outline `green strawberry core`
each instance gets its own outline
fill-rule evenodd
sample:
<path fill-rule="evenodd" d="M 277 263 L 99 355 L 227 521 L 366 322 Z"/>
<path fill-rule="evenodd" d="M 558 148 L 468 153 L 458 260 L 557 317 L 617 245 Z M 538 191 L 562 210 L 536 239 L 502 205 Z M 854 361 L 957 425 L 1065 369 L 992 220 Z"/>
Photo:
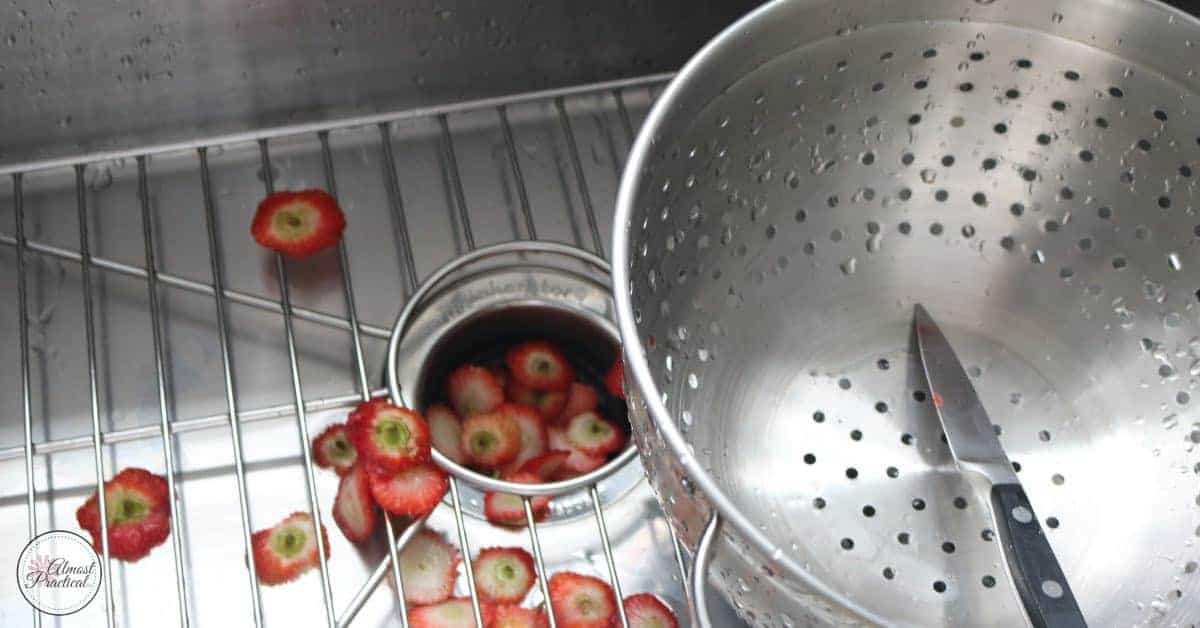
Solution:
<path fill-rule="evenodd" d="M 515 566 L 508 562 L 502 562 L 495 566 L 494 573 L 497 579 L 504 581 L 510 581 L 515 579 L 517 575 Z"/>
<path fill-rule="evenodd" d="M 604 437 L 608 435 L 610 430 L 607 425 L 599 421 L 589 421 L 587 428 L 588 433 L 593 436 L 600 437 Z"/>
<path fill-rule="evenodd" d="M 580 615 L 586 616 L 590 615 L 596 606 L 592 598 L 587 596 L 580 596 L 576 603 L 576 607 Z"/>
<path fill-rule="evenodd" d="M 271 221 L 272 229 L 277 237 L 288 240 L 306 237 L 315 230 L 315 212 L 305 204 L 296 203 L 278 210 Z"/>
<path fill-rule="evenodd" d="M 118 488 L 118 489 L 106 491 L 106 516 L 108 525 L 116 525 L 139 521 L 149 514 L 150 507 L 145 497 L 128 489 Z"/>
<path fill-rule="evenodd" d="M 533 370 L 537 373 L 543 375 L 550 375 L 554 370 L 552 361 L 541 357 L 533 358 Z"/>
<path fill-rule="evenodd" d="M 350 458 L 354 451 L 347 439 L 343 435 L 331 440 L 327 450 L 331 458 L 344 460 Z"/>
<path fill-rule="evenodd" d="M 303 550 L 307 544 L 307 532 L 298 526 L 287 526 L 276 531 L 271 540 L 271 544 L 272 548 L 276 553 L 285 558 L 293 558 Z"/>
<path fill-rule="evenodd" d="M 471 441 L 474 452 L 480 454 L 485 454 L 494 449 L 498 441 L 493 433 L 486 431 L 480 431 L 473 435 Z"/>
<path fill-rule="evenodd" d="M 375 436 L 377 440 L 388 448 L 399 449 L 407 447 L 411 436 L 411 432 L 408 426 L 404 422 L 396 420 L 383 420 L 378 423 L 375 428 Z"/>

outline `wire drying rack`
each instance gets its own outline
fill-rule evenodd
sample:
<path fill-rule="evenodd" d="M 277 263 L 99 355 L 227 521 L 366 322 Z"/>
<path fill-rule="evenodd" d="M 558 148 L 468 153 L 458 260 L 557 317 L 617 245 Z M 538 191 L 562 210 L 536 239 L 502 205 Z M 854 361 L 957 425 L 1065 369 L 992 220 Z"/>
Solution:
<path fill-rule="evenodd" d="M 639 119 L 669 75 L 657 76 L 277 129 L 185 143 L 6 167 L 12 233 L 0 231 L 0 263 L 16 286 L 14 347 L 6 340 L 5 363 L 20 365 L 12 414 L 21 416 L 0 442 L 0 464 L 12 465 L 5 512 L 24 510 L 28 538 L 55 527 L 74 529 L 73 508 L 117 470 L 114 449 L 127 443 L 167 476 L 173 509 L 171 537 L 139 577 L 104 553 L 104 583 L 91 617 L 110 626 L 139 624 L 129 599 L 148 594 L 136 586 L 151 581 L 158 596 L 155 622 L 174 614 L 180 626 L 207 623 L 212 579 L 250 591 L 234 622 L 258 627 L 269 622 L 253 563 L 226 564 L 219 576 L 202 576 L 195 535 L 208 527 L 186 512 L 191 494 L 189 434 L 206 434 L 205 449 L 230 447 L 228 464 L 216 471 L 238 534 L 225 540 L 227 554 L 244 556 L 252 532 L 280 518 L 257 513 L 261 490 L 251 496 L 249 477 L 263 468 L 246 433 L 271 425 L 276 438 L 291 417 L 291 437 L 306 445 L 316 433 L 313 416 L 340 416 L 361 400 L 383 395 L 378 356 L 394 316 L 419 286 L 425 270 L 491 242 L 515 239 L 565 241 L 603 257 L 617 175 Z M 241 254 L 253 198 L 299 182 L 326 189 L 346 205 L 352 230 L 319 269 L 258 251 L 256 268 Z M 358 566 L 359 582 L 336 580 L 322 550 L 319 577 L 307 577 L 309 593 L 319 589 L 320 622 L 309 612 L 305 624 L 351 625 L 389 570 L 399 582 L 395 553 L 420 525 L 398 530 L 385 516 L 387 539 L 380 557 Z M 62 323 L 82 328 L 82 390 L 68 401 L 53 398 L 56 352 L 47 336 L 46 296 L 55 297 L 57 287 L 78 283 L 79 317 Z M 149 390 L 133 420 L 117 421 L 121 403 L 120 308 L 109 301 L 123 299 L 147 315 L 150 353 L 139 372 Z M 198 375 L 184 365 L 197 362 L 178 341 L 175 318 L 207 309 L 215 351 L 199 362 L 214 367 Z M 322 488 L 307 445 L 289 452 L 290 478 L 303 478 L 306 509 L 327 523 L 332 494 Z M 453 476 L 446 508 L 451 512 L 476 619 L 480 618 L 471 569 L 473 527 Z M 618 598 L 622 589 L 603 498 L 594 483 L 588 489 L 595 538 Z M 539 567 L 539 590 L 548 595 L 543 547 L 556 543 L 554 525 L 536 524 L 526 497 L 527 536 Z M 286 375 L 272 380 L 291 397 L 271 403 L 253 382 L 263 365 L 273 363 Z M 410 154 L 424 151 L 428 176 L 403 183 Z M 13 607 L 3 615 L 33 625 L 64 620 Z M 408 627 L 401 585 L 385 621 Z M 671 530 L 658 519 L 677 568 L 684 577 L 684 558 Z M 181 378 L 212 379 L 206 391 L 179 392 Z M 522 139 L 546 143 L 553 149 L 538 155 Z M 364 228 L 356 240 L 355 223 L 364 220 L 391 228 Z M 51 468 L 51 459 L 66 459 L 65 472 Z M 396 258 L 378 251 L 389 240 Z M 160 592 L 170 577 L 175 597 Z M 283 322 L 281 335 L 263 321 Z M 46 273 L 47 262 L 70 270 Z"/>

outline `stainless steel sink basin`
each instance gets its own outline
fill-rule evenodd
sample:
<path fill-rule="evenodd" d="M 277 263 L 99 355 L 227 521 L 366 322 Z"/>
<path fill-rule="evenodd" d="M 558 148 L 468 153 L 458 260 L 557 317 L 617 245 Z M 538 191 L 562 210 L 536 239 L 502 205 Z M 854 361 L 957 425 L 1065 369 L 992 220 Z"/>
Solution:
<path fill-rule="evenodd" d="M 197 626 L 253 626 L 257 607 L 244 567 L 243 526 L 256 530 L 309 505 L 298 420 L 313 434 L 343 416 L 360 396 L 343 277 L 336 251 L 286 266 L 292 316 L 285 316 L 274 259 L 249 239 L 248 222 L 269 178 L 277 188 L 335 187 L 349 220 L 346 242 L 368 385 L 382 392 L 386 332 L 411 291 L 405 259 L 410 251 L 418 280 L 466 250 L 464 215 L 477 246 L 528 236 L 527 211 L 540 238 L 597 250 L 587 214 L 596 219 L 605 253 L 618 177 L 633 134 L 670 70 L 749 4 L 697 8 L 688 3 L 530 3 L 506 12 L 475 2 L 303 6 L 285 2 L 190 4 L 170 2 L 20 4 L 7 7 L 0 28 L 0 236 L 0 306 L 0 535 L 0 565 L 12 566 L 30 534 L 56 528 L 78 531 L 73 512 L 104 478 L 129 465 L 164 470 L 164 443 L 170 443 L 181 524 L 179 570 L 170 541 L 136 564 L 112 563 L 112 587 L 77 615 L 36 617 L 13 586 L 0 587 L 0 625 L 161 626 L 185 620 Z M 607 578 L 610 555 L 623 592 L 657 592 L 686 620 L 677 550 L 646 481 L 637 479 L 632 490 L 606 497 L 601 509 L 609 534 L 606 543 L 590 510 L 538 527 L 550 572 L 568 567 Z M 401 625 L 387 584 L 372 593 L 362 587 L 387 551 L 382 539 L 361 550 L 330 529 L 332 609 L 327 612 L 317 575 L 260 593 L 264 625 L 322 625 L 331 613 L 340 625 Z M 496 530 L 465 511 L 464 529 L 471 548 L 528 543 L 528 533 Z M 327 525 L 337 478 L 318 471 L 315 494 Z M 455 538 L 455 511 L 443 504 L 429 524 Z M 149 278 L 144 237 L 148 230 L 154 257 Z M 290 358 L 286 323 L 294 333 L 295 362 Z M 230 410 L 241 430 L 235 452 Z M 216 247 L 209 248 L 208 218 L 212 217 Z M 623 474 L 641 477 L 637 461 Z M 157 353 L 153 325 L 163 333 Z"/>

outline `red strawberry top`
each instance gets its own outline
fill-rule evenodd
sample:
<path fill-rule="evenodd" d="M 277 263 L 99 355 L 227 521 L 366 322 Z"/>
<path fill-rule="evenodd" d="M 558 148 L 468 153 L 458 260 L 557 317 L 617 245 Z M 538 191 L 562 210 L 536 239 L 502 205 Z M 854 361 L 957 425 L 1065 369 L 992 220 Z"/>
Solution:
<path fill-rule="evenodd" d="M 259 203 L 251 228 L 252 237 L 261 245 L 294 258 L 307 257 L 322 249 L 335 245 L 340 239 L 346 224 L 344 214 L 334 198 L 322 190 L 312 189 L 299 191 L 281 191 L 270 194 Z"/>
<path fill-rule="evenodd" d="M 122 470 L 104 485 L 109 552 L 111 557 L 132 562 L 145 557 L 152 549 L 165 541 L 170 531 L 170 508 L 167 482 L 163 477 L 141 468 L 130 467 Z M 93 493 L 77 511 L 76 516 L 79 525 L 90 533 L 96 552 L 102 551 L 100 517 L 97 493 Z"/>

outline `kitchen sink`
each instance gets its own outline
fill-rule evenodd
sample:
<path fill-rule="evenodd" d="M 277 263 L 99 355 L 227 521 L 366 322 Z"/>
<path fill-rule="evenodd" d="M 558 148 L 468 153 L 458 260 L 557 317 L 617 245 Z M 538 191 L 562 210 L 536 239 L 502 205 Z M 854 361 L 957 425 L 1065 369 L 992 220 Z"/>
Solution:
<path fill-rule="evenodd" d="M 178 494 L 178 556 L 171 540 L 137 563 L 112 562 L 109 583 L 86 609 L 67 616 L 37 615 L 11 584 L 0 589 L 0 624 L 70 626 L 255 625 L 401 626 L 396 599 L 379 566 L 388 553 L 383 534 L 363 548 L 330 529 L 329 600 L 317 573 L 255 595 L 245 568 L 245 531 L 265 528 L 292 511 L 311 509 L 301 427 L 311 436 L 344 416 L 367 392 L 383 396 L 387 336 L 398 313 L 424 277 L 471 249 L 511 240 L 558 241 L 606 257 L 618 178 L 632 138 L 673 68 L 750 3 L 694 8 L 688 3 L 524 3 L 506 12 L 477 2 L 297 6 L 283 1 L 193 4 L 170 2 L 22 3 L 5 8 L 0 66 L 0 291 L 0 517 L 0 565 L 14 566 L 27 538 L 51 529 L 80 531 L 73 514 L 101 480 L 130 465 L 170 474 Z M 607 481 L 621 485 L 536 528 L 548 570 L 571 569 L 617 580 L 623 593 L 656 592 L 687 622 L 681 577 L 689 556 L 676 544 L 636 458 Z M 335 193 L 348 217 L 345 265 L 335 249 L 282 267 L 250 238 L 248 222 L 269 184 L 276 189 L 323 188 Z M 490 545 L 530 545 L 529 531 L 496 529 L 478 517 L 477 493 L 466 491 L 457 510 L 448 497 L 426 523 L 451 539 L 466 538 L 472 553 Z M 317 470 L 313 497 L 328 527 L 337 476 Z M 728 609 L 716 609 L 718 625 L 738 625 Z"/>

